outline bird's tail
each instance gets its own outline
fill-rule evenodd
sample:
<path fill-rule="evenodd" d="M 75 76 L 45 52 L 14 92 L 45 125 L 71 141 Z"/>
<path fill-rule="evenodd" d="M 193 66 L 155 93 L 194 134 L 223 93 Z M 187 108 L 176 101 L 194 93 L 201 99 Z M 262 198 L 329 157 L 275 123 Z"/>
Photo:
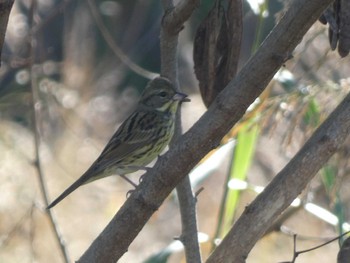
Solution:
<path fill-rule="evenodd" d="M 49 209 L 53 207 L 61 201 L 67 196 L 79 187 L 81 187 L 80 186 L 95 180 L 94 176 L 91 176 L 91 172 L 90 169 L 86 172 L 76 181 L 69 187 L 59 196 L 49 205 L 48 205 L 47 209 Z"/>

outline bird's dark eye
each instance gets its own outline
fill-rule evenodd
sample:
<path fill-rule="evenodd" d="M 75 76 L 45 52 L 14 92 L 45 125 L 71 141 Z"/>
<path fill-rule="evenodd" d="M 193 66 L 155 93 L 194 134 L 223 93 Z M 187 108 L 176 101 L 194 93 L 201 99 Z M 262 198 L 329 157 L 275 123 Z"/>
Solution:
<path fill-rule="evenodd" d="M 160 92 L 159 95 L 160 97 L 164 98 L 168 95 L 167 94 L 164 90 L 163 92 Z"/>

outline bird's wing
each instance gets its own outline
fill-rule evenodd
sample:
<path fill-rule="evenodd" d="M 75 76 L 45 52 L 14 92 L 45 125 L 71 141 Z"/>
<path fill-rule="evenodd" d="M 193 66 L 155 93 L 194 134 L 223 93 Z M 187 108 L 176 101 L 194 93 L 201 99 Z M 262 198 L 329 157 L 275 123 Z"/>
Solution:
<path fill-rule="evenodd" d="M 91 167 L 95 167 L 95 172 L 100 172 L 114 164 L 118 164 L 125 158 L 144 146 L 157 140 L 164 135 L 159 131 L 160 127 L 157 125 L 152 125 L 152 123 L 157 122 L 159 118 L 163 118 L 157 114 L 153 114 L 150 112 L 145 113 L 143 112 L 136 112 L 128 118 L 116 132 L 106 146 L 99 157 Z"/>
<path fill-rule="evenodd" d="M 121 127 L 117 131 L 104 149 L 101 154 L 97 159 L 83 175 L 69 187 L 58 197 L 48 206 L 48 210 L 54 206 L 76 189 L 82 185 L 93 181 L 106 176 L 107 175 L 103 173 L 105 169 L 121 162 L 125 158 L 136 150 L 142 147 L 148 143 L 152 143 L 152 141 L 157 139 L 154 135 L 155 128 L 149 126 L 145 127 L 148 129 L 127 129 L 131 126 L 125 124 L 133 118 L 132 114 L 129 119 L 123 123 Z"/>

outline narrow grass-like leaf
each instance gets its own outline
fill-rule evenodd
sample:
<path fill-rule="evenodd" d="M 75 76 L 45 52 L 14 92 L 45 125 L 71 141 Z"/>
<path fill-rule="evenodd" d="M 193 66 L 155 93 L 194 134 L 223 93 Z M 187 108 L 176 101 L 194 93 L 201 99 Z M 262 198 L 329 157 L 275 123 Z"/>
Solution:
<path fill-rule="evenodd" d="M 255 150 L 256 142 L 259 135 L 260 130 L 257 124 L 251 122 L 247 122 L 244 127 L 240 130 L 237 136 L 237 142 L 235 150 L 232 164 L 231 169 L 231 173 L 230 179 L 236 179 L 240 180 L 245 181 L 247 173 L 252 161 Z M 225 225 L 225 230 L 231 225 L 237 205 L 239 199 L 240 191 L 241 190 L 229 189 L 226 200 L 225 219 L 224 217 Z"/>
<path fill-rule="evenodd" d="M 320 108 L 315 98 L 310 98 L 307 108 L 307 109 L 304 116 L 304 120 L 306 124 L 311 126 L 312 127 L 316 127 L 319 125 L 320 121 Z"/>
<path fill-rule="evenodd" d="M 343 225 L 345 222 L 345 215 L 344 206 L 343 202 L 342 202 L 338 192 L 335 188 L 336 186 L 336 180 L 338 172 L 337 168 L 335 166 L 331 165 L 326 165 L 322 170 L 322 172 L 321 172 L 323 184 L 329 197 L 329 198 L 334 205 L 333 206 L 333 212 L 337 218 L 338 220 L 337 229 L 339 233 L 340 234 L 344 233 Z M 345 237 L 344 237 L 339 240 L 341 244 Z"/>

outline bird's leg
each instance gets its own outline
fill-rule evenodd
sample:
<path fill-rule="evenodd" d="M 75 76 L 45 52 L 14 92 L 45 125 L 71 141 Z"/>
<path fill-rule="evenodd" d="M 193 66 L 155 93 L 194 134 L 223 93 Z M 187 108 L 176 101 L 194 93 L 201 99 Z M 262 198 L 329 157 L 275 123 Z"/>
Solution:
<path fill-rule="evenodd" d="M 123 174 L 120 174 L 121 177 L 132 185 L 133 185 L 136 189 L 137 185 Z"/>
<path fill-rule="evenodd" d="M 152 168 L 144 166 L 134 166 L 130 165 L 132 166 L 123 166 L 123 168 L 135 170 L 142 170 L 147 172 L 148 171 Z"/>
<path fill-rule="evenodd" d="M 137 171 L 138 170 L 143 170 L 147 172 L 148 171 L 152 168 L 144 166 L 137 166 L 130 165 L 126 166 L 124 166 L 120 167 L 126 170 L 128 170 L 128 169 Z M 120 174 L 119 174 L 120 176 L 136 188 L 137 186 L 137 185 L 124 175 Z M 141 182 L 141 177 L 142 177 L 141 175 L 139 182 Z"/>
<path fill-rule="evenodd" d="M 134 166 L 130 165 L 132 166 L 124 166 L 123 168 L 135 170 L 142 170 L 146 172 L 150 171 L 152 169 L 151 167 L 141 166 Z M 142 175 L 141 176 L 139 180 L 139 184 L 141 182 L 144 174 Z M 130 183 L 129 179 L 127 179 L 123 177 L 124 179 L 128 180 L 129 184 Z M 136 188 L 136 187 L 134 183 L 131 184 Z"/>
<path fill-rule="evenodd" d="M 146 170 L 144 171 L 148 172 L 153 168 L 151 167 L 142 167 L 143 169 L 141 170 Z M 162 157 L 164 156 L 159 154 L 157 157 L 157 162 L 162 158 L 164 158 Z M 141 183 L 141 181 L 142 181 L 145 174 L 142 174 L 139 179 L 139 183 Z"/>
<path fill-rule="evenodd" d="M 139 183 L 141 183 L 143 179 L 143 178 L 146 173 L 145 173 L 141 175 L 139 179 Z M 143 169 L 147 172 L 148 172 L 153 168 L 151 167 L 143 167 L 146 169 Z"/>

